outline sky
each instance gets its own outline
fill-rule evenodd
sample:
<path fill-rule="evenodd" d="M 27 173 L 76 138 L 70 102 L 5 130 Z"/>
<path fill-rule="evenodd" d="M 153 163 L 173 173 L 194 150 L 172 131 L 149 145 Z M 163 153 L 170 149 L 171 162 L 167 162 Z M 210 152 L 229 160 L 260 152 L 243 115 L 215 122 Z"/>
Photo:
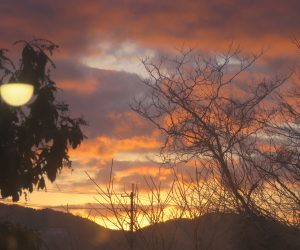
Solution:
<path fill-rule="evenodd" d="M 28 203 L 35 207 L 68 206 L 73 213 L 80 213 L 75 208 L 90 207 L 89 203 L 95 203 L 96 187 L 89 179 L 86 172 L 101 186 L 108 182 L 111 163 L 113 158 L 113 175 L 116 183 L 128 191 L 132 182 L 143 188 L 145 176 L 151 176 L 157 181 L 162 180 L 166 186 L 171 182 L 172 174 L 167 168 L 160 172 L 157 155 L 161 146 L 161 134 L 148 122 L 132 111 L 129 106 L 133 99 L 147 91 L 141 81 L 148 76 L 140 61 L 145 58 L 159 58 L 163 56 L 173 56 L 178 48 L 197 48 L 205 54 L 213 54 L 225 52 L 232 43 L 243 51 L 250 54 L 265 51 L 257 67 L 258 71 L 267 73 L 280 72 L 294 66 L 299 60 L 299 53 L 292 41 L 294 37 L 300 37 L 300 0 L 198 0 L 192 1 L 174 0 L 170 1 L 140 0 L 93 0 L 58 1 L 54 0 L 12 0 L 0 2 L 1 15 L 0 20 L 0 48 L 7 48 L 13 52 L 21 48 L 12 44 L 18 40 L 30 40 L 34 38 L 44 38 L 52 41 L 60 46 L 52 58 L 57 67 L 51 74 L 61 91 L 57 97 L 68 103 L 74 117 L 83 115 L 90 125 L 83 128 L 87 138 L 78 149 L 69 151 L 73 164 L 72 170 L 64 169 L 54 183 L 48 183 L 48 192 L 34 192 L 28 196 Z M 88 209 L 80 211 L 81 215 L 86 216 Z"/>

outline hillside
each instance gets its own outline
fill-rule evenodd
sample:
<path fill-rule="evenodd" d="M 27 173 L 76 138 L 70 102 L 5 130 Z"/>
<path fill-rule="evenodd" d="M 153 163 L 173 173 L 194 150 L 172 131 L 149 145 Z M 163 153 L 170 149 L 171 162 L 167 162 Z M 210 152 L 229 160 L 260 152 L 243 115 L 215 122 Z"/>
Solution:
<path fill-rule="evenodd" d="M 7 221 L 24 226 L 27 228 L 39 231 L 44 243 L 44 249 L 66 250 L 77 249 L 94 249 L 111 240 L 114 241 L 123 237 L 121 232 L 110 230 L 100 226 L 97 224 L 87 219 L 74 215 L 56 211 L 49 209 L 37 210 L 16 205 L 6 205 L 0 204 L 0 221 Z"/>
<path fill-rule="evenodd" d="M 261 218 L 252 219 L 235 214 L 207 214 L 195 220 L 182 219 L 171 221 L 158 225 L 145 228 L 139 234 L 145 235 L 144 240 L 147 239 L 154 247 L 151 249 L 159 249 L 186 250 L 190 249 L 225 250 L 300 250 L 300 230 L 290 228 L 277 222 L 267 221 Z M 139 240 L 138 250 L 144 244 Z M 143 237 L 137 237 L 141 239 Z"/>
<path fill-rule="evenodd" d="M 223 250 L 300 250 L 300 229 L 293 229 L 274 221 L 267 221 L 261 218 L 254 219 L 234 214 L 208 214 L 195 220 L 182 219 L 170 221 L 152 226 L 147 227 L 135 233 L 134 238 L 135 250 L 149 249 L 154 250 L 190 250 L 194 249 Z M 124 250 L 128 249 L 126 238 L 122 232 L 113 230 L 106 229 L 86 219 L 76 216 L 47 209 L 43 210 L 36 210 L 13 205 L 0 205 L 0 216 L 1 220 L 8 220 L 39 231 L 45 243 L 44 249 L 80 249 L 87 250 L 92 249 L 115 250 L 119 249 Z"/>

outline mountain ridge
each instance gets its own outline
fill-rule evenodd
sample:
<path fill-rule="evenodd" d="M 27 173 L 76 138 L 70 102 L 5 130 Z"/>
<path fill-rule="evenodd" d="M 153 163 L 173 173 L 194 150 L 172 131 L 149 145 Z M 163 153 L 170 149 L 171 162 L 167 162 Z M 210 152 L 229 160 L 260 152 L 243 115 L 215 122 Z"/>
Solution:
<path fill-rule="evenodd" d="M 148 226 L 134 233 L 134 249 L 137 250 L 147 249 L 152 250 L 190 250 L 194 249 L 225 250 L 300 250 L 300 228 L 291 228 L 278 222 L 268 220 L 258 217 L 254 218 L 235 214 L 211 213 L 192 220 L 190 219 L 176 219 L 153 225 Z M 49 209 L 37 210 L 14 205 L 6 205 L 0 204 L 0 217 L 2 221 L 8 220 L 13 223 L 22 225 L 28 228 L 38 230 L 44 243 L 43 249 L 67 250 L 76 249 L 91 250 L 95 249 L 104 250 L 114 250 L 118 249 L 125 250 L 129 249 L 126 238 L 130 237 L 130 233 L 105 228 L 87 219 L 74 215 L 56 211 Z"/>

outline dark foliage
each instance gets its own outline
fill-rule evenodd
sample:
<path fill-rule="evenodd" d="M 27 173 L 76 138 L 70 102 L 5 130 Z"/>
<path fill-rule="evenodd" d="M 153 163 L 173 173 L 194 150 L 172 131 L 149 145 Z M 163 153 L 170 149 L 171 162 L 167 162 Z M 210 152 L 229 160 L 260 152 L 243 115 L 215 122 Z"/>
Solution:
<path fill-rule="evenodd" d="M 71 146 L 74 150 L 80 144 L 85 137 L 80 126 L 86 124 L 83 118 L 78 118 L 74 119 L 69 116 L 69 108 L 67 104 L 56 102 L 55 94 L 58 90 L 55 83 L 50 77 L 50 73 L 49 64 L 52 68 L 56 67 L 49 57 L 58 46 L 48 41 L 39 39 L 28 42 L 20 41 L 16 43 L 22 44 L 23 48 L 19 66 L 17 69 L 8 57 L 6 57 L 6 50 L 0 50 L 0 70 L 1 74 L 0 79 L 3 81 L 7 80 L 11 82 L 16 81 L 34 84 L 35 92 L 34 100 L 27 106 L 23 108 L 18 108 L 10 107 L 1 102 L 0 107 L 0 181 L 1 196 L 4 198 L 12 196 L 14 201 L 18 201 L 23 192 L 27 191 L 32 192 L 35 185 L 38 189 L 45 189 L 45 177 L 47 177 L 53 182 L 61 169 L 65 166 L 71 167 L 71 162 L 68 155 L 68 147 Z"/>

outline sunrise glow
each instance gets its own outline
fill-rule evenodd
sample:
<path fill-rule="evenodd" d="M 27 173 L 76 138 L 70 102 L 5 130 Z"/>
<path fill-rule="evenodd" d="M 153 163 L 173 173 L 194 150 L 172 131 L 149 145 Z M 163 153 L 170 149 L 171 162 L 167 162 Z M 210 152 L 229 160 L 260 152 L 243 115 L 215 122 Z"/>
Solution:
<path fill-rule="evenodd" d="M 272 0 L 250 1 L 238 0 L 158 1 L 154 0 L 110 1 L 20 1 L 0 1 L 0 81 L 10 83 L 0 85 L 0 160 L 0 194 L 4 197 L 1 203 L 18 205 L 39 210 L 48 209 L 80 216 L 107 228 L 139 232 L 147 227 L 175 219 L 194 219 L 209 213 L 262 215 L 290 225 L 300 225 L 299 201 L 300 197 L 299 147 L 300 141 L 300 0 Z M 191 237 L 183 222 L 179 228 L 180 235 Z M 11 83 L 12 79 L 23 79 L 27 84 L 19 82 Z M 207 238 L 205 230 L 197 236 Z M 232 235 L 241 235 L 239 230 Z"/>

